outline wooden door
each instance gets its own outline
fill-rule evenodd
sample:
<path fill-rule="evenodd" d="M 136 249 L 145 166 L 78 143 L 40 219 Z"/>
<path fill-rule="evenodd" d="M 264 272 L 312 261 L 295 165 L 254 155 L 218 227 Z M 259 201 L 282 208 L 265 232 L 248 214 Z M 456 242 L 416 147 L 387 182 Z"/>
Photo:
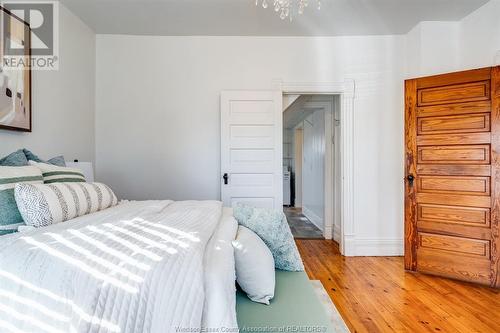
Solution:
<path fill-rule="evenodd" d="M 283 99 L 281 91 L 223 91 L 221 95 L 221 194 L 225 206 L 232 207 L 239 201 L 256 207 L 282 209 L 283 204 L 282 133 L 282 103 Z"/>
<path fill-rule="evenodd" d="M 405 89 L 406 119 L 405 133 L 406 149 L 405 222 L 405 269 L 467 281 L 500 287 L 499 259 L 500 177 L 500 67 L 495 67 L 407 80 Z"/>

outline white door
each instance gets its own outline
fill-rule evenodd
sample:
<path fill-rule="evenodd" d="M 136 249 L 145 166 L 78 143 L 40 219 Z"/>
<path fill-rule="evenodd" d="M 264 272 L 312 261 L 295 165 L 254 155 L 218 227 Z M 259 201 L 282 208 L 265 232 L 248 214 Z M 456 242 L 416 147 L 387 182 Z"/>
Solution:
<path fill-rule="evenodd" d="M 239 201 L 257 207 L 281 209 L 283 204 L 282 159 L 282 93 L 278 91 L 222 91 L 221 96 L 221 194 L 225 206 L 232 207 Z"/>

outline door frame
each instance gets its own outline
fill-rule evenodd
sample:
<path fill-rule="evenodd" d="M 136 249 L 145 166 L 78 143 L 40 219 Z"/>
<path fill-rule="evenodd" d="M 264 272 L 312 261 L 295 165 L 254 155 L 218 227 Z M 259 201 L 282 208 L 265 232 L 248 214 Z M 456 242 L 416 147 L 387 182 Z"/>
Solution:
<path fill-rule="evenodd" d="M 339 247 L 341 253 L 345 256 L 356 256 L 355 236 L 354 213 L 354 116 L 355 81 L 351 79 L 347 79 L 342 82 L 313 83 L 285 82 L 279 79 L 272 80 L 272 89 L 279 91 L 283 94 L 334 95 L 340 95 L 340 144 L 341 186 L 340 194 L 341 212 Z"/>

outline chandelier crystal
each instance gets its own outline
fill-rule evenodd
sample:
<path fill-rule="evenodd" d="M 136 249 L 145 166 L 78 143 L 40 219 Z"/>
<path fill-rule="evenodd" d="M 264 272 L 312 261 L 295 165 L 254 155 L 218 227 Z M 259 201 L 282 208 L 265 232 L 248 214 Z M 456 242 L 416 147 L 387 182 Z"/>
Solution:
<path fill-rule="evenodd" d="M 294 16 L 303 14 L 304 10 L 309 4 L 309 0 L 256 0 L 255 2 L 256 6 L 261 5 L 264 9 L 268 8 L 271 1 L 273 1 L 273 5 L 275 12 L 279 13 L 280 18 L 283 20 L 289 18 L 291 22 Z M 322 9 L 321 8 L 321 0 L 316 0 L 318 10 Z"/>

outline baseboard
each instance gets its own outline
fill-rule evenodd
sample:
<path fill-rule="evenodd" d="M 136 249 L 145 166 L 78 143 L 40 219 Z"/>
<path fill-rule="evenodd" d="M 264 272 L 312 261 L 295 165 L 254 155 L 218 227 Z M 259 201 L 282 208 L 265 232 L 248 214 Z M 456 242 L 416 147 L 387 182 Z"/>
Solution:
<path fill-rule="evenodd" d="M 311 222 L 323 232 L 324 232 L 323 224 L 323 220 L 318 216 L 315 214 L 310 210 L 307 207 L 303 206 L 302 208 L 302 212 L 304 216 L 308 218 Z"/>
<path fill-rule="evenodd" d="M 333 238 L 333 230 L 331 226 L 325 226 L 325 228 L 323 232 L 324 238 L 328 240 L 334 239 Z"/>
<path fill-rule="evenodd" d="M 347 238 L 345 242 L 344 249 L 344 256 L 402 256 L 404 253 L 404 243 L 403 239 L 365 239 Z"/>
<path fill-rule="evenodd" d="M 333 239 L 337 242 L 341 241 L 340 240 L 341 235 L 341 231 L 340 226 L 334 226 L 333 229 Z"/>

